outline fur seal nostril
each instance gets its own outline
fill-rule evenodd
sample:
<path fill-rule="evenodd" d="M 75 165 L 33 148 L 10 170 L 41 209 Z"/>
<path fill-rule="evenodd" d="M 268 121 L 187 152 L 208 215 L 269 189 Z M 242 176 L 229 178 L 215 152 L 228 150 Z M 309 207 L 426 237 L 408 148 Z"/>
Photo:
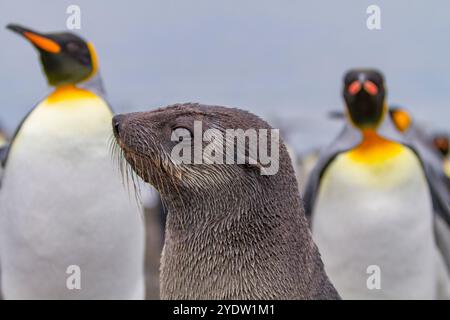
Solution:
<path fill-rule="evenodd" d="M 189 164 L 176 162 L 172 156 L 179 137 L 193 135 L 185 150 L 195 149 L 192 143 L 198 138 L 194 122 L 199 120 L 203 126 L 201 133 L 205 134 L 209 128 L 223 134 L 229 129 L 255 130 L 271 132 L 271 127 L 257 116 L 238 109 L 194 104 L 182 104 L 147 112 L 125 114 L 126 120 L 121 123 L 121 134 L 117 141 L 125 158 L 137 174 L 157 188 L 168 210 L 164 248 L 161 260 L 161 298 L 166 299 L 339 299 L 338 294 L 326 275 L 318 250 L 312 239 L 304 213 L 293 168 L 284 144 L 279 143 L 279 171 L 272 175 L 262 175 L 260 170 L 262 162 L 259 155 L 254 161 L 243 164 Z M 174 134 L 175 128 L 181 128 L 185 131 Z M 201 142 L 207 146 L 211 144 L 209 140 Z"/>

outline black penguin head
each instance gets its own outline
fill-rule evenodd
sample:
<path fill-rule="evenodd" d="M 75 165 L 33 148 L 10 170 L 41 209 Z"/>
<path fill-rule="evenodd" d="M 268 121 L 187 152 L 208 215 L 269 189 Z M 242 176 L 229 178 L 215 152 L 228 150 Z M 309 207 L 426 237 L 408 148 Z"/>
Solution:
<path fill-rule="evenodd" d="M 433 145 L 442 155 L 442 156 L 446 157 L 449 155 L 450 147 L 450 140 L 448 134 L 443 134 L 435 134 L 433 137 Z"/>
<path fill-rule="evenodd" d="M 381 122 L 386 111 L 385 104 L 385 92 L 383 75 L 376 70 L 368 69 L 354 69 L 347 72 L 344 77 L 344 82 L 343 95 L 348 111 L 352 123 L 361 130 L 368 129 L 374 129 L 378 127 Z"/>
<path fill-rule="evenodd" d="M 40 33 L 18 25 L 13 24 L 9 24 L 7 28 L 21 35 L 31 42 L 39 52 L 42 65 L 50 86 L 58 86 L 70 84 L 75 84 L 86 80 L 97 72 L 97 62 L 95 52 L 92 45 L 73 33 L 66 32 L 58 33 Z"/>

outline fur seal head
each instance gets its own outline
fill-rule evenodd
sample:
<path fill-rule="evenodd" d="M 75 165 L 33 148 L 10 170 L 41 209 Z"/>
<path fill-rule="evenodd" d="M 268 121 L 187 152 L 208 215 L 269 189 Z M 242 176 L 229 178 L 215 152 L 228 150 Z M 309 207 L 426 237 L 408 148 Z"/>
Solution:
<path fill-rule="evenodd" d="M 261 174 L 262 160 L 258 155 L 250 162 L 249 143 L 245 143 L 248 162 L 241 164 L 219 164 L 213 163 L 181 164 L 173 159 L 172 150 L 178 142 L 173 140 L 174 131 L 181 128 L 192 143 L 195 139 L 194 121 L 202 122 L 202 133 L 213 128 L 225 134 L 226 129 L 253 129 L 270 131 L 271 127 L 264 121 L 250 113 L 237 109 L 196 104 L 181 104 L 147 112 L 125 114 L 114 117 L 113 128 L 117 143 L 124 157 L 135 173 L 158 189 L 168 210 L 165 243 L 161 261 L 161 297 L 168 299 L 331 299 L 340 298 L 325 273 L 319 253 L 311 237 L 301 203 L 296 180 L 288 154 L 283 143 L 279 142 L 279 167 L 276 174 L 267 175 Z M 234 154 L 235 158 L 239 157 L 237 147 Z M 271 144 L 271 138 L 266 141 Z"/>

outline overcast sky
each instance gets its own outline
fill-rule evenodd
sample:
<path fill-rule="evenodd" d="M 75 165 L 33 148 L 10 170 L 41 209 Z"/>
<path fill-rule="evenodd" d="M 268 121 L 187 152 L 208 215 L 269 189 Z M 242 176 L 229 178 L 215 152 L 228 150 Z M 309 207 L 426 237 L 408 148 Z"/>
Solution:
<path fill-rule="evenodd" d="M 49 89 L 41 72 L 36 53 L 28 43 L 3 27 L 13 21 L 43 32 L 66 30 L 66 7 L 74 3 L 81 7 L 81 29 L 76 32 L 93 42 L 98 52 L 101 71 L 110 101 L 117 111 L 145 110 L 173 103 L 190 101 L 238 107 L 250 110 L 268 119 L 278 118 L 296 132 L 291 141 L 299 151 L 331 139 L 339 124 L 326 119 L 326 110 L 343 109 L 340 93 L 343 73 L 351 67 L 376 67 L 385 73 L 388 89 L 388 101 L 408 107 L 417 119 L 430 128 L 450 130 L 450 1 L 401 0 L 391 1 L 349 0 L 345 1 L 257 0 L 248 1 L 238 0 L 217 1 L 205 0 L 151 0 L 147 1 L 69 0 L 0 0 L 0 120 L 11 131 L 32 106 L 48 93 Z M 369 31 L 366 26 L 366 9 L 371 3 L 381 7 L 381 30 Z"/>

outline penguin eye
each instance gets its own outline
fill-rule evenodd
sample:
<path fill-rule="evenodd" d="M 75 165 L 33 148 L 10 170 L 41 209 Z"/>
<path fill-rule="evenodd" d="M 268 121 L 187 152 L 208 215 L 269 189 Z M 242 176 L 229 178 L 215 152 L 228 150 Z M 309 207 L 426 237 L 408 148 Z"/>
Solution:
<path fill-rule="evenodd" d="M 350 95 L 354 95 L 358 93 L 359 92 L 361 88 L 361 84 L 358 80 L 354 81 L 348 86 L 348 92 Z"/>
<path fill-rule="evenodd" d="M 378 88 L 372 81 L 368 80 L 364 83 L 364 88 L 369 94 L 374 96 L 375 95 L 378 93 Z"/>
<path fill-rule="evenodd" d="M 171 140 L 174 141 L 180 141 L 193 138 L 193 134 L 191 130 L 185 127 L 181 126 L 177 126 L 172 129 Z"/>
<path fill-rule="evenodd" d="M 89 65 L 90 63 L 90 54 L 88 48 L 78 43 L 74 42 L 70 42 L 66 44 L 65 49 L 66 47 L 66 52 L 72 57 L 84 65 Z"/>
<path fill-rule="evenodd" d="M 77 43 L 73 42 L 69 42 L 66 46 L 67 51 L 70 53 L 74 53 L 80 51 L 81 48 Z"/>

